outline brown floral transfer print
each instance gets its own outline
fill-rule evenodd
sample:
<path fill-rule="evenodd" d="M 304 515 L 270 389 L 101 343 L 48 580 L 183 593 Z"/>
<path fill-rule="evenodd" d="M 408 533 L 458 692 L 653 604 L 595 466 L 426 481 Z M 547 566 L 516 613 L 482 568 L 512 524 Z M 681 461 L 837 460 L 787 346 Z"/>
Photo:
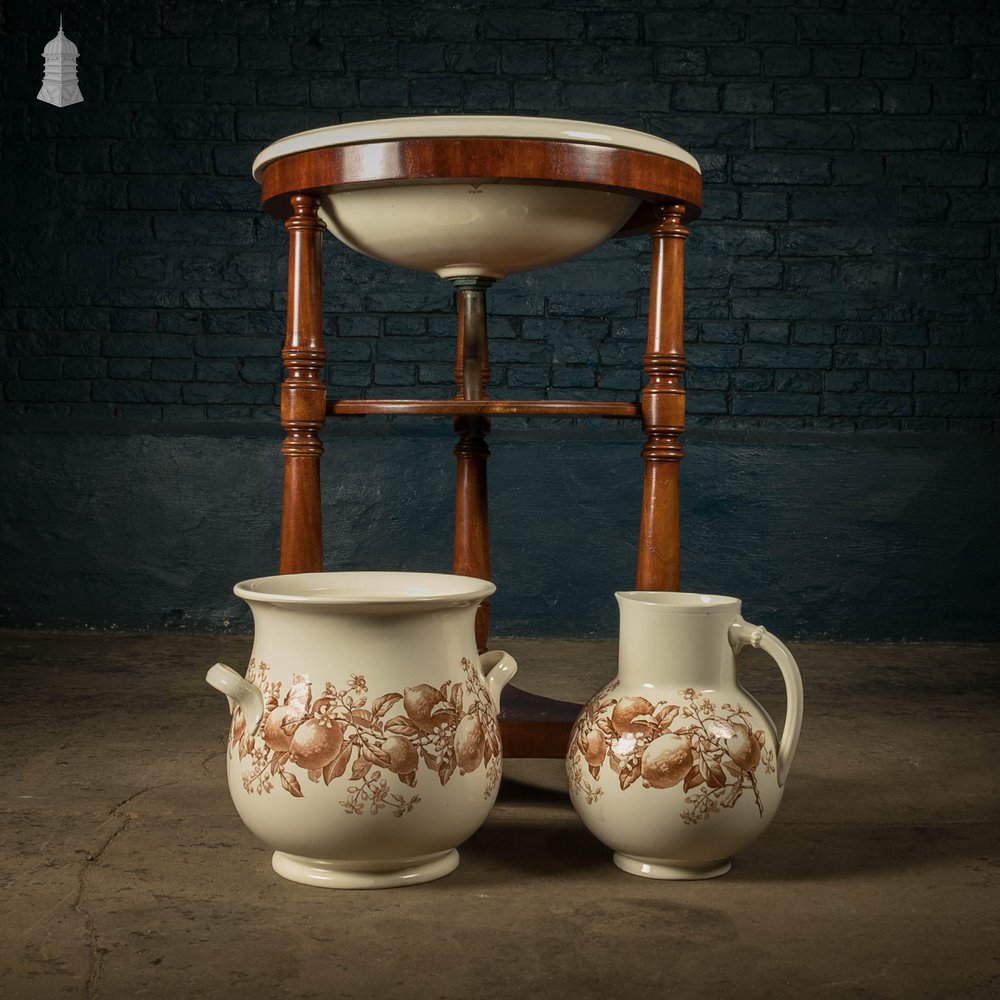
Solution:
<path fill-rule="evenodd" d="M 296 798 L 304 796 L 300 780 L 291 765 L 305 773 L 309 781 L 329 785 L 349 772 L 345 799 L 339 801 L 347 813 L 374 815 L 389 807 L 398 818 L 411 811 L 421 798 L 403 790 L 417 787 L 421 766 L 434 772 L 443 787 L 457 770 L 462 775 L 486 767 L 487 783 L 484 798 L 491 796 L 500 778 L 501 753 L 499 732 L 488 689 L 480 671 L 466 658 L 462 658 L 463 682 L 446 681 L 438 688 L 423 683 L 371 699 L 364 675 L 353 674 L 341 689 L 328 681 L 317 697 L 307 675 L 293 675 L 289 689 L 282 691 L 282 681 L 268 681 L 269 665 L 251 659 L 246 680 L 261 687 L 266 709 L 256 737 L 247 735 L 245 720 L 238 706 L 234 713 L 228 753 L 250 763 L 243 773 L 243 787 L 249 794 L 271 793 L 276 779 L 284 790 Z M 402 714 L 389 715 L 401 703 Z"/>
<path fill-rule="evenodd" d="M 765 732 L 752 729 L 752 714 L 741 706 L 725 703 L 718 710 L 713 701 L 690 687 L 680 692 L 683 704 L 677 705 L 664 701 L 653 704 L 643 697 L 607 697 L 620 685 L 616 679 L 592 700 L 574 730 L 569 757 L 569 779 L 573 789 L 592 805 L 604 792 L 585 779 L 584 767 L 597 780 L 606 762 L 617 776 L 622 791 L 640 779 L 645 788 L 667 788 L 682 784 L 687 808 L 679 814 L 685 823 L 694 824 L 723 808 L 732 808 L 748 788 L 762 817 L 764 812 L 756 776 L 761 765 L 767 774 L 775 772 L 773 751 L 765 746 Z"/>

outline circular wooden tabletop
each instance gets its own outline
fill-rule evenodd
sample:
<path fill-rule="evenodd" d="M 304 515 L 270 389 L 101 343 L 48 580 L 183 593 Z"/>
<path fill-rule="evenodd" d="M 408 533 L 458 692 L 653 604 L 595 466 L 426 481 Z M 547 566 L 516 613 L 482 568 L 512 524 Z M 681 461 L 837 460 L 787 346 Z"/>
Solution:
<path fill-rule="evenodd" d="M 680 160 L 639 150 L 583 142 L 525 138 L 470 137 L 436 137 L 354 143 L 309 149 L 274 160 L 263 168 L 261 179 L 263 207 L 268 214 L 283 220 L 292 214 L 291 196 L 300 193 L 320 194 L 334 189 L 398 185 L 405 182 L 428 183 L 455 181 L 483 181 L 573 186 L 618 192 L 638 198 L 642 203 L 615 236 L 628 236 L 651 230 L 657 223 L 656 205 L 680 205 L 685 222 L 699 217 L 701 206 L 701 175 L 696 168 Z"/>

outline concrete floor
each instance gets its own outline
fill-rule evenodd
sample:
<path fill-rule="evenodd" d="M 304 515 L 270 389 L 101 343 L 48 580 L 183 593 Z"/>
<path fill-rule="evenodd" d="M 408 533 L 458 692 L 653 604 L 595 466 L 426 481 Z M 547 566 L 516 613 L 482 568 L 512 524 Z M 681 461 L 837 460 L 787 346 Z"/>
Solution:
<path fill-rule="evenodd" d="M 737 858 L 730 874 L 712 881 L 665 884 L 625 875 L 575 818 L 559 761 L 507 760 L 500 800 L 483 828 L 462 849 L 459 870 L 438 882 L 391 891 L 341 892 L 304 887 L 273 875 L 268 854 L 236 816 L 224 778 L 225 701 L 203 683 L 204 670 L 218 658 L 243 668 L 250 652 L 248 638 L 0 632 L 3 686 L 2 745 L 0 997 L 343 997 L 472 998 L 690 996 L 781 997 L 992 997 L 1000 994 L 1000 803 L 996 762 L 1000 647 L 794 645 L 806 683 L 806 715 L 799 752 L 778 817 L 763 838 Z M 511 641 L 506 645 L 521 661 L 520 685 L 541 693 L 583 700 L 615 673 L 613 643 Z M 780 680 L 758 652 L 744 653 L 745 685 L 780 717 Z"/>

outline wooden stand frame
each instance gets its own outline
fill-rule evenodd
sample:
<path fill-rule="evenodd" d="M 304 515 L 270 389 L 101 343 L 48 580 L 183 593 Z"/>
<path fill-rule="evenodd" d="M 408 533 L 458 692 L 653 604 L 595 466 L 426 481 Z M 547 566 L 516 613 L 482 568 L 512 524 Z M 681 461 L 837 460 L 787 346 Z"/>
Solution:
<path fill-rule="evenodd" d="M 534 139 L 506 140 L 474 138 L 405 140 L 315 149 L 291 155 L 267 165 L 262 180 L 262 202 L 266 212 L 283 221 L 289 234 L 288 307 L 282 359 L 287 373 L 281 388 L 281 422 L 285 430 L 280 572 L 319 572 L 323 567 L 319 467 L 322 450 L 319 434 L 327 416 L 413 414 L 452 416 L 457 436 L 454 572 L 484 578 L 490 577 L 487 489 L 488 434 L 491 417 L 506 415 L 640 418 L 646 438 L 641 453 L 645 468 L 640 515 L 636 590 L 678 590 L 680 585 L 678 471 L 684 427 L 683 272 L 684 223 L 698 217 L 701 204 L 701 175 L 687 164 L 646 153 L 603 146 Z M 485 294 L 490 279 L 457 278 L 458 320 L 454 399 L 441 400 L 328 400 L 323 374 L 326 359 L 322 330 L 321 241 L 325 228 L 317 214 L 320 194 L 336 187 L 395 183 L 414 179 L 493 179 L 586 187 L 632 194 L 641 199 L 639 208 L 616 236 L 650 234 L 652 245 L 648 333 L 643 365 L 647 380 L 638 404 L 540 400 L 493 400 L 487 394 L 489 371 Z M 501 727 L 505 756 L 562 757 L 579 705 L 542 698 L 509 686 L 504 693 Z M 477 616 L 477 641 L 485 649 L 489 626 L 488 602 Z"/>

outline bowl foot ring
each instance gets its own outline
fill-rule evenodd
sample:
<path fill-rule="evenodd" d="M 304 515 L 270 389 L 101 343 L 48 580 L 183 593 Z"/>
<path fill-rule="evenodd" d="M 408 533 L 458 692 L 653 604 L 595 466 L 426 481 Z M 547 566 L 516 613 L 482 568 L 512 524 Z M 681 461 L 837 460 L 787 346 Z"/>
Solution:
<path fill-rule="evenodd" d="M 338 889 L 373 889 L 399 887 L 419 884 L 440 878 L 454 871 L 460 861 L 457 849 L 433 854 L 384 862 L 330 860 L 302 857 L 275 850 L 272 859 L 272 867 L 277 874 L 289 880 L 308 885 Z"/>
<path fill-rule="evenodd" d="M 684 862 L 635 857 L 617 852 L 612 856 L 616 866 L 629 874 L 647 878 L 665 880 L 693 880 L 713 878 L 723 875 L 731 869 L 730 859 L 715 859 L 703 862 Z"/>

